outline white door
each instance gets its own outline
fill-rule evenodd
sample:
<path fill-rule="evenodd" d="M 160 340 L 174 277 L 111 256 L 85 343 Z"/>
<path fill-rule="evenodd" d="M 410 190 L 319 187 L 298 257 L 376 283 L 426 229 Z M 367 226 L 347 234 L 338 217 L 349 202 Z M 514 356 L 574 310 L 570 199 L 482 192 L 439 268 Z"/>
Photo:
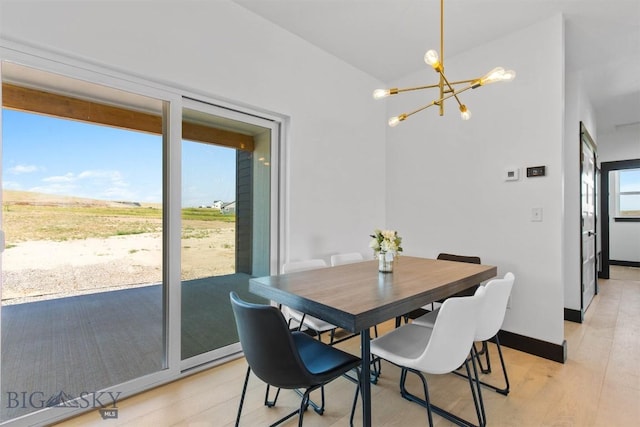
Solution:
<path fill-rule="evenodd" d="M 595 170 L 596 170 L 594 146 L 590 138 L 586 132 L 582 132 L 581 181 L 581 190 L 582 240 L 582 302 L 581 307 L 584 314 L 594 296 L 596 291 L 596 273 L 597 269 L 596 260 L 596 213 Z"/>

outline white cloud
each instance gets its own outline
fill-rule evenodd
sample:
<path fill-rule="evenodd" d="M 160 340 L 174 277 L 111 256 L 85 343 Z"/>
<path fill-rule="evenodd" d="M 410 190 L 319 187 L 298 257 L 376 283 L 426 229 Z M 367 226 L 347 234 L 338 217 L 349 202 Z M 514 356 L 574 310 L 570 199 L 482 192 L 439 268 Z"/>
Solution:
<path fill-rule="evenodd" d="M 130 185 L 126 180 L 121 172 L 116 170 L 86 170 L 77 174 L 70 172 L 63 175 L 51 176 L 47 177 L 42 180 L 46 185 L 39 186 L 30 190 L 33 191 L 56 194 L 75 195 L 73 196 L 112 200 L 133 200 L 137 196 L 129 190 Z"/>
<path fill-rule="evenodd" d="M 8 173 L 17 175 L 20 174 L 32 173 L 38 171 L 39 169 L 37 166 L 33 165 L 24 165 L 20 164 L 12 167 L 7 170 Z"/>
<path fill-rule="evenodd" d="M 54 176 L 43 178 L 44 183 L 45 182 L 56 183 L 64 183 L 64 182 L 68 183 L 73 182 L 77 180 L 73 173 L 67 173 L 67 174 L 60 176 Z"/>

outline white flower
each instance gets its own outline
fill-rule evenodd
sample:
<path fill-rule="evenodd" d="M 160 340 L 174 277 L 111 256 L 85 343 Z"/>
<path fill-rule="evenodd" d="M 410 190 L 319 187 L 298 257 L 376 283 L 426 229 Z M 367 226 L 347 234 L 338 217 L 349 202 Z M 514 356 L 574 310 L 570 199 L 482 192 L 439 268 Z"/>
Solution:
<path fill-rule="evenodd" d="M 395 230 L 383 230 L 375 229 L 373 235 L 371 235 L 372 239 L 369 245 L 374 251 L 375 253 L 382 252 L 389 252 L 395 254 L 402 251 L 401 243 L 402 239 Z"/>

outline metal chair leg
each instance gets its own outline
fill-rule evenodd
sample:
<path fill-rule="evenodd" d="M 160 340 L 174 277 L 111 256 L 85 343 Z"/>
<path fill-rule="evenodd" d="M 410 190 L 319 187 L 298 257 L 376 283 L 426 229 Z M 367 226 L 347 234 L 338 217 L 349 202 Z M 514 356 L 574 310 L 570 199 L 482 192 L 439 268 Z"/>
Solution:
<path fill-rule="evenodd" d="M 505 387 L 501 388 L 495 385 L 479 380 L 478 379 L 479 384 L 491 389 L 505 396 L 509 393 L 510 389 L 510 385 L 507 372 L 505 362 L 497 334 L 494 338 L 497 348 L 502 368 L 505 383 Z M 454 371 L 454 375 L 455 374 L 462 377 L 466 377 L 465 373 Z M 479 362 L 480 358 L 480 352 L 477 352 L 475 357 Z M 487 373 L 482 368 L 481 369 L 483 373 Z M 487 357 L 488 355 L 488 348 L 487 350 Z M 489 372 L 491 371 L 489 365 Z"/>
<path fill-rule="evenodd" d="M 418 404 L 428 409 L 429 415 L 430 426 L 433 426 L 431 413 L 433 412 L 454 423 L 460 426 L 476 427 L 476 425 L 462 418 L 435 405 L 429 401 L 428 390 L 426 379 L 422 373 L 413 369 L 401 368 L 400 389 L 402 397 L 408 400 Z M 479 389 L 471 375 L 469 375 L 470 386 L 480 427 L 484 427 L 486 424 L 484 417 L 484 407 L 481 395 Z M 423 382 L 423 388 L 425 392 L 425 400 L 411 393 L 407 390 L 405 384 L 408 371 L 414 373 L 420 377 Z M 469 374 L 468 366 L 469 358 L 465 363 Z"/>
<path fill-rule="evenodd" d="M 470 358 L 465 361 L 465 367 L 471 391 L 473 396 L 476 413 L 479 422 L 479 426 L 484 427 L 486 424 L 486 415 L 480 386 L 478 370 L 475 362 L 477 357 L 479 359 L 476 349 L 472 347 Z M 471 378 L 471 374 L 469 368 L 469 360 L 471 361 L 474 374 L 473 378 Z"/>
<path fill-rule="evenodd" d="M 361 392 L 361 383 L 362 379 L 361 370 L 358 368 L 356 368 L 356 372 L 357 378 L 356 388 L 352 409 L 350 416 L 350 427 L 354 427 L 354 419 L 358 396 Z"/>
<path fill-rule="evenodd" d="M 281 389 L 279 388 L 278 387 L 274 398 L 272 401 L 269 401 L 269 397 L 270 385 L 268 384 L 267 383 L 265 397 L 264 401 L 264 405 L 268 407 L 272 407 L 275 406 Z"/>
<path fill-rule="evenodd" d="M 244 401 L 245 396 L 251 369 L 252 368 L 248 367 L 244 383 L 240 401 L 236 419 L 235 426 L 236 427 L 238 427 L 240 419 Z"/>
<path fill-rule="evenodd" d="M 402 368 L 400 382 L 400 386 L 401 396 L 406 399 L 415 403 L 419 404 L 427 409 L 427 414 L 429 426 L 433 426 L 432 408 L 435 408 L 430 402 L 428 391 L 428 387 L 426 379 L 422 373 L 414 370 L 410 370 L 412 372 L 419 376 L 422 382 L 425 399 L 422 399 L 410 393 L 406 388 L 406 381 L 407 373 L 410 369 Z"/>
<path fill-rule="evenodd" d="M 491 368 L 490 357 L 488 348 L 487 341 L 483 341 L 482 346 L 480 351 L 477 350 L 474 342 L 474 348 L 478 357 L 478 364 L 480 371 L 484 374 L 491 373 Z M 479 357 L 483 355 L 485 356 L 486 363 L 486 367 L 487 368 L 483 367 L 481 357 Z"/>

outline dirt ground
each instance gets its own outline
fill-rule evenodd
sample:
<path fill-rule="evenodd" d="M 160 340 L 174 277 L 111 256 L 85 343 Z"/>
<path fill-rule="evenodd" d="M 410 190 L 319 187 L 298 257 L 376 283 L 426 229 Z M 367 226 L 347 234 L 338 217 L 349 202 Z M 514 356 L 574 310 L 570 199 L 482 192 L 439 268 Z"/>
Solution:
<path fill-rule="evenodd" d="M 6 305 L 116 289 L 147 285 L 162 282 L 162 242 L 161 233 L 142 234 L 73 240 L 59 242 L 44 240 L 21 242 L 5 250 L 2 257 L 2 303 Z M 235 269 L 235 224 L 219 222 L 198 230 L 192 237 L 186 236 L 181 240 L 182 266 L 182 279 L 186 280 L 201 277 L 233 273 Z"/>

